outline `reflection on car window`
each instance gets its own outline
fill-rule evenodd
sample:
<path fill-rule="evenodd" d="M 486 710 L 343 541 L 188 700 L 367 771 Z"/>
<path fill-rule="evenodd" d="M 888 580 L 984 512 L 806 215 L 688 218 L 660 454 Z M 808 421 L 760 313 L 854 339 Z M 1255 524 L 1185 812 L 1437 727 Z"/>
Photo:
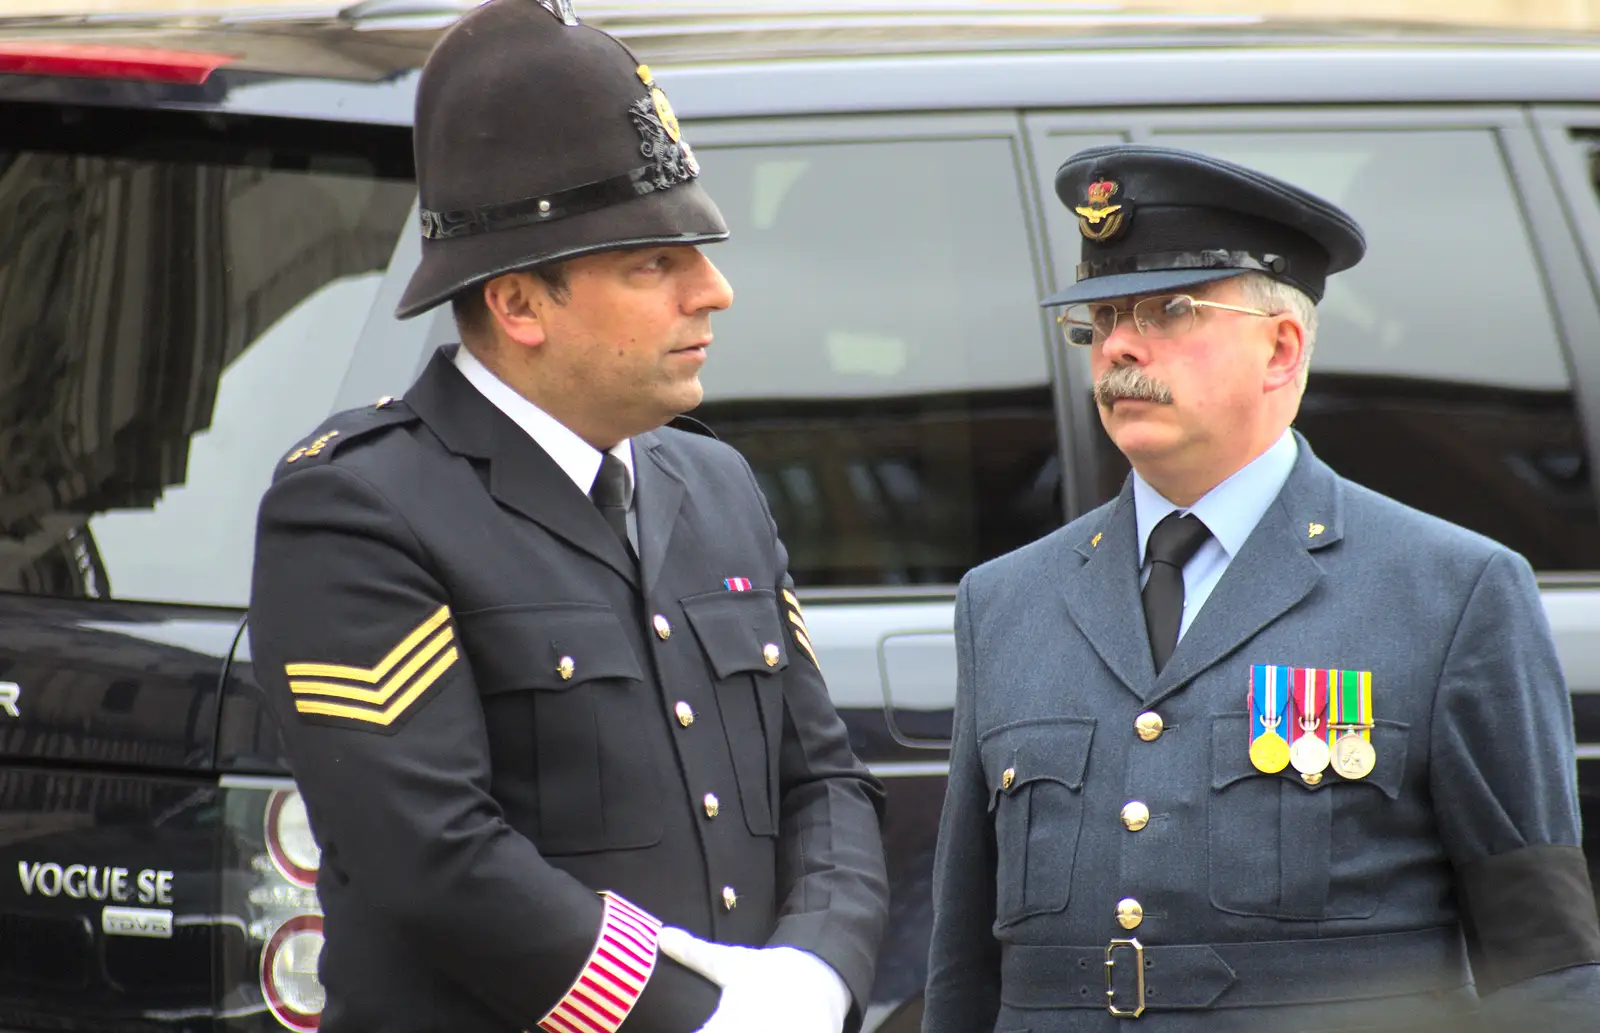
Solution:
<path fill-rule="evenodd" d="M 747 456 L 774 511 L 796 581 L 806 585 L 883 585 L 954 582 L 969 568 L 1058 527 L 1060 474 L 1043 333 L 1012 144 L 1000 139 L 701 148 L 704 182 L 729 222 L 732 238 L 707 250 L 734 287 L 735 305 L 714 319 L 715 342 L 702 376 L 708 400 L 695 414 Z"/>
<path fill-rule="evenodd" d="M 1568 369 L 1516 194 L 1492 133 L 1479 130 L 1159 134 L 1160 142 L 1236 160 L 1296 183 L 1346 208 L 1362 223 L 1370 248 L 1361 265 L 1330 278 L 1308 390 L 1296 425 L 1323 459 L 1345 476 L 1406 503 L 1488 535 L 1523 553 L 1538 569 L 1600 569 L 1600 519 Z M 1118 489 L 1126 466 L 1103 435 L 1102 494 Z"/>
<path fill-rule="evenodd" d="M 0 388 L 0 420 L 11 440 L 0 456 L 0 590 L 243 606 L 248 596 L 255 509 L 277 459 L 327 414 L 415 191 L 403 168 L 386 168 L 378 147 L 361 156 L 251 137 L 247 122 L 210 127 L 189 139 L 171 120 L 95 134 L 97 115 L 70 129 L 43 114 L 30 114 L 0 161 L 0 349 L 8 378 Z M 123 153 L 104 151 L 104 140 L 132 141 Z M 392 142 L 402 153 L 409 138 L 401 132 Z"/>

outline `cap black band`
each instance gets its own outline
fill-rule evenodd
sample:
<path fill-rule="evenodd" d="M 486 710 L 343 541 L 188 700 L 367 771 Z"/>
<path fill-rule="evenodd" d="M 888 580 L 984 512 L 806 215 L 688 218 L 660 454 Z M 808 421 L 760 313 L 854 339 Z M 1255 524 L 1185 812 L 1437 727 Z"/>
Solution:
<path fill-rule="evenodd" d="M 658 165 L 652 164 L 639 167 L 627 173 L 566 190 L 535 197 L 439 212 L 423 209 L 419 211 L 423 238 L 432 240 L 449 239 L 549 222 L 597 210 L 660 190 L 657 184 Z"/>
<path fill-rule="evenodd" d="M 1210 249 L 1198 251 L 1157 252 L 1082 262 L 1077 267 L 1077 280 L 1081 281 L 1104 276 L 1129 273 L 1186 269 L 1238 269 L 1244 271 L 1257 271 L 1276 276 L 1286 275 L 1290 264 L 1287 258 L 1273 254 L 1255 254 L 1250 252 Z"/>

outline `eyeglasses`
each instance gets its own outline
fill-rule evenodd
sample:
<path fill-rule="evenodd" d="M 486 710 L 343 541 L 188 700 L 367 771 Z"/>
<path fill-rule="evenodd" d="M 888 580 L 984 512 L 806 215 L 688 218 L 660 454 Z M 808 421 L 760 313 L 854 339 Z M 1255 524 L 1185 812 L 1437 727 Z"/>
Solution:
<path fill-rule="evenodd" d="M 1201 300 L 1182 294 L 1151 296 L 1137 302 L 1129 309 L 1118 309 L 1114 304 L 1099 302 L 1069 306 L 1057 318 L 1068 344 L 1092 347 L 1101 344 L 1113 333 L 1122 314 L 1131 313 L 1135 328 L 1141 336 L 1157 339 L 1180 336 L 1192 330 L 1198 309 L 1214 309 L 1264 317 L 1275 314 L 1261 310 Z"/>

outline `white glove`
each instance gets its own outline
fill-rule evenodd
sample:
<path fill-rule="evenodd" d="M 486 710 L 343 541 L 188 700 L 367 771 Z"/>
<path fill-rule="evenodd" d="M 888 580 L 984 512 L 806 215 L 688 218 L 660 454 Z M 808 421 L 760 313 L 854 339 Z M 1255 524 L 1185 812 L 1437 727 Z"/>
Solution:
<path fill-rule="evenodd" d="M 790 947 L 753 948 L 715 944 L 695 937 L 681 929 L 666 926 L 660 932 L 659 949 L 674 960 L 724 988 L 716 1011 L 698 1033 L 841 1033 L 850 1008 L 851 996 L 846 984 L 834 970 L 815 955 Z"/>

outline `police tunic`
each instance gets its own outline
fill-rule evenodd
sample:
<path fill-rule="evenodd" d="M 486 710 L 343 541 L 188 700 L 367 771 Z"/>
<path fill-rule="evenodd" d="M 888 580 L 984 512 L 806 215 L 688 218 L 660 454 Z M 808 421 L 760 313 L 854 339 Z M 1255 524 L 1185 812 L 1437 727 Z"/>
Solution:
<path fill-rule="evenodd" d="M 583 492 L 529 436 L 464 380 L 443 348 L 404 399 L 337 415 L 284 460 L 261 506 L 249 630 L 257 673 L 276 712 L 322 853 L 324 1033 L 531 1030 L 568 992 L 593 958 L 608 891 L 666 923 L 721 943 L 795 946 L 821 957 L 850 987 L 860 1019 L 888 906 L 879 824 L 882 789 L 853 755 L 825 687 L 786 568 L 786 554 L 747 464 L 721 442 L 668 428 L 634 438 L 638 563 Z M 661 954 L 623 1029 L 689 1033 L 715 1008 L 716 988 Z"/>

